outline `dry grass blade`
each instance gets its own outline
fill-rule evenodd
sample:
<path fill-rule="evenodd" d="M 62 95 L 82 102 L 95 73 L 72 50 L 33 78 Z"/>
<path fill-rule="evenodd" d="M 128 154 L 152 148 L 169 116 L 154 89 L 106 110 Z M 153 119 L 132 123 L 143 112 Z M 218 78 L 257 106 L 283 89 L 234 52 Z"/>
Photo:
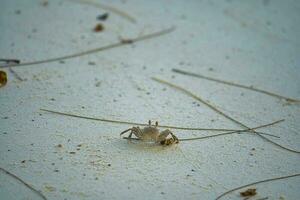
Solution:
<path fill-rule="evenodd" d="M 45 109 L 39 109 L 42 111 L 48 112 L 50 113 L 62 115 L 66 116 L 73 117 L 90 120 L 106 122 L 111 123 L 123 124 L 139 126 L 148 126 L 148 124 L 144 123 L 133 122 L 117 120 L 108 119 L 91 117 L 74 114 L 56 111 Z M 158 125 L 158 127 L 162 128 L 166 128 L 182 130 L 188 130 L 207 131 L 232 131 L 237 132 L 242 131 L 244 130 L 228 129 L 215 129 L 207 128 L 189 127 L 185 127 L 166 125 Z M 271 135 L 271 136 L 275 137 L 279 137 L 277 136 Z M 281 120 L 276 123 L 278 123 L 284 120 Z M 263 127 L 262 125 L 261 127 Z"/>
<path fill-rule="evenodd" d="M 173 72 L 179 73 L 185 75 L 191 76 L 207 80 L 212 81 L 219 83 L 228 85 L 245 89 L 261 93 L 274 97 L 279 99 L 283 99 L 290 102 L 300 102 L 300 100 L 287 97 L 264 90 L 255 88 L 251 86 L 247 86 L 240 84 L 227 81 L 214 78 L 205 76 L 203 75 L 190 72 L 185 71 L 178 69 L 172 69 Z"/>
<path fill-rule="evenodd" d="M 39 191 L 33 188 L 31 185 L 27 183 L 23 180 L 17 176 L 6 170 L 0 167 L 0 171 L 1 170 L 5 173 L 9 175 L 15 179 L 19 181 L 35 193 L 43 199 L 46 200 L 48 199 Z"/>
<path fill-rule="evenodd" d="M 20 63 L 20 60 L 16 59 L 6 59 L 0 58 L 0 62 L 11 63 Z"/>
<path fill-rule="evenodd" d="M 253 185 L 262 183 L 269 182 L 277 180 L 285 179 L 293 177 L 300 176 L 300 174 L 295 174 L 291 175 L 279 177 L 267 179 L 255 182 L 245 185 L 232 189 L 222 194 L 215 199 L 218 200 L 225 196 L 226 195 L 237 190 L 239 190 L 250 186 L 254 186 Z"/>
<path fill-rule="evenodd" d="M 246 132 L 251 130 L 255 130 L 257 129 L 266 127 L 271 126 L 284 121 L 283 119 L 281 120 L 275 121 L 271 123 L 259 126 L 249 129 L 240 130 L 227 132 L 219 134 L 206 136 L 191 138 L 179 138 L 179 141 L 185 141 L 198 140 L 211 138 L 216 137 L 238 133 Z M 131 140 L 131 139 L 135 140 L 139 140 L 140 139 L 136 138 L 123 137 L 123 139 L 127 139 Z"/>
<path fill-rule="evenodd" d="M 9 64 L 1 66 L 0 67 L 0 68 L 15 67 L 26 66 L 31 65 L 35 65 L 40 64 L 53 62 L 63 60 L 69 59 L 86 55 L 91 54 L 110 49 L 127 45 L 141 41 L 149 39 L 163 35 L 171 32 L 175 30 L 175 27 L 170 27 L 170 28 L 160 31 L 152 33 L 142 36 L 131 39 L 129 40 L 131 41 L 130 43 L 118 42 L 94 49 L 89 50 L 82 52 L 64 56 L 53 58 L 38 61 L 26 62 L 18 64 Z"/>
<path fill-rule="evenodd" d="M 232 131 L 219 134 L 206 136 L 201 137 L 189 138 L 182 138 L 178 140 L 180 141 L 187 141 L 194 140 L 205 139 L 215 137 L 221 136 L 228 135 L 236 133 L 246 132 L 266 127 L 271 126 L 284 121 L 283 119 L 281 120 L 280 120 L 267 124 L 255 127 L 237 131 Z"/>
<path fill-rule="evenodd" d="M 184 93 L 198 101 L 202 103 L 217 113 L 246 129 L 252 129 L 250 128 L 244 124 L 233 118 L 223 112 L 216 107 L 204 100 L 200 97 L 185 89 L 181 87 L 163 80 L 156 78 L 152 78 L 153 80 L 163 84 L 171 87 Z M 250 132 L 254 133 L 265 140 L 274 145 L 290 152 L 296 153 L 300 153 L 300 151 L 294 150 L 283 146 L 267 138 L 260 133 L 257 132 L 253 130 L 250 130 Z"/>

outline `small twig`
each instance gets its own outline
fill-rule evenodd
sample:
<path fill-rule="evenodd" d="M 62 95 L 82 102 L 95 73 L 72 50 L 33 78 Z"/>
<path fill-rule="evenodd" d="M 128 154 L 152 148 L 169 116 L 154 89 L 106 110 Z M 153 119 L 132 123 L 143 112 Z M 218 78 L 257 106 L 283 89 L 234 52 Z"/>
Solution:
<path fill-rule="evenodd" d="M 254 91 L 268 95 L 279 99 L 283 99 L 290 102 L 300 102 L 300 100 L 287 97 L 264 90 L 255 88 L 251 86 L 247 86 L 240 84 L 227 81 L 214 78 L 205 76 L 203 75 L 190 72 L 185 71 L 178 69 L 172 69 L 172 71 L 178 73 L 195 77 L 212 81 L 219 83 L 228 85 L 245 89 L 249 90 Z"/>
<path fill-rule="evenodd" d="M 48 199 L 40 192 L 42 191 L 39 191 L 32 187 L 31 185 L 27 183 L 23 180 L 17 176 L 6 170 L 1 167 L 0 166 L 0 170 L 1 170 L 12 177 L 19 181 L 35 193 L 43 199 L 46 200 Z"/>
<path fill-rule="evenodd" d="M 249 129 L 240 130 L 228 132 L 223 133 L 214 135 L 205 136 L 201 137 L 189 138 L 180 138 L 177 140 L 181 141 L 185 141 L 198 140 L 211 138 L 221 136 L 237 133 L 248 132 L 246 131 L 254 130 L 265 127 L 271 126 L 284 121 L 285 120 L 280 120 L 267 124 L 259 126 Z M 127 139 L 132 140 L 130 139 L 136 140 L 140 140 L 139 138 L 135 138 L 123 137 L 123 139 Z"/>
<path fill-rule="evenodd" d="M 273 181 L 278 180 L 285 179 L 293 177 L 300 176 L 300 174 L 293 174 L 295 175 L 291 175 L 279 177 L 268 179 L 263 180 L 255 182 L 245 185 L 232 189 L 222 194 L 215 199 L 218 200 L 225 196 L 226 195 L 235 191 L 238 190 L 245 188 L 249 186 L 251 186 L 257 184 Z"/>
<path fill-rule="evenodd" d="M 55 114 L 63 115 L 66 116 L 79 118 L 84 119 L 99 121 L 111 123 L 123 124 L 141 126 L 148 126 L 148 124 L 142 123 L 125 121 L 108 119 L 101 118 L 97 118 L 79 115 L 68 113 L 67 113 L 56 111 L 45 109 L 39 109 L 42 111 L 49 112 Z M 166 128 L 182 130 L 188 130 L 207 131 L 240 131 L 242 130 L 230 129 L 219 129 L 203 128 L 185 127 L 174 126 L 166 125 L 158 125 L 158 127 L 162 128 Z M 273 135 L 269 135 L 271 136 L 279 138 L 280 137 Z M 275 123 L 278 123 L 284 120 L 279 120 L 279 121 Z M 264 134 L 263 132 L 262 134 Z"/>
<path fill-rule="evenodd" d="M 102 9 L 110 11 L 126 19 L 132 23 L 136 23 L 136 22 L 135 18 L 131 16 L 123 11 L 111 6 L 102 4 L 102 3 L 90 1 L 91 0 L 69 0 L 69 1 L 78 3 L 83 4 L 89 5 Z"/>
<path fill-rule="evenodd" d="M 5 62 L 7 64 L 19 64 L 20 62 L 20 60 L 16 59 L 0 59 L 0 62 Z M 23 79 L 17 74 L 19 73 L 17 73 L 10 67 L 9 66 L 9 70 L 12 75 L 16 78 L 21 81 L 23 81 Z"/>
<path fill-rule="evenodd" d="M 0 62 L 11 63 L 15 63 L 19 64 L 20 62 L 20 60 L 16 59 L 0 59 Z"/>
<path fill-rule="evenodd" d="M 19 74 L 10 67 L 9 66 L 9 70 L 11 74 L 14 74 L 12 75 L 20 81 L 24 81 L 23 80 Z"/>
<path fill-rule="evenodd" d="M 167 85 L 184 93 L 202 103 L 208 107 L 224 117 L 237 124 L 246 129 L 250 129 L 249 127 L 235 119 L 228 115 L 223 112 L 216 107 L 201 98 L 202 97 L 197 96 L 191 92 L 181 87 L 163 80 L 156 78 L 151 78 L 155 81 L 156 81 L 165 85 Z M 300 153 L 300 151 L 294 150 L 283 146 L 267 138 L 260 133 L 257 132 L 253 130 L 249 131 L 253 133 L 254 133 L 265 140 L 274 145 L 288 151 L 295 153 Z"/>
<path fill-rule="evenodd" d="M 119 41 L 120 42 L 118 42 L 94 49 L 85 51 L 83 52 L 73 54 L 59 57 L 42 60 L 39 61 L 25 62 L 18 64 L 9 64 L 2 66 L 0 66 L 0 68 L 15 67 L 25 66 L 30 65 L 35 65 L 39 64 L 52 62 L 69 59 L 86 55 L 91 54 L 110 49 L 127 45 L 129 45 L 128 43 L 124 43 Z M 134 43 L 145 40 L 160 36 L 171 32 L 175 30 L 175 27 L 170 27 L 170 28 L 160 31 L 141 36 L 131 39 L 132 41 L 132 43 Z"/>

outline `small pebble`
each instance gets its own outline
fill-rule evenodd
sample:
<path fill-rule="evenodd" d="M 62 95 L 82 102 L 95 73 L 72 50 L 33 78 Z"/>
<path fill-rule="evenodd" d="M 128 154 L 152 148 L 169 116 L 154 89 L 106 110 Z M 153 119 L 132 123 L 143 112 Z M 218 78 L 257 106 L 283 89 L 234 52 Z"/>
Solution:
<path fill-rule="evenodd" d="M 97 16 L 97 20 L 105 21 L 109 16 L 109 14 L 107 13 L 102 14 Z"/>
<path fill-rule="evenodd" d="M 100 32 L 104 30 L 104 26 L 100 23 L 96 25 L 93 30 L 95 31 L 93 32 Z"/>

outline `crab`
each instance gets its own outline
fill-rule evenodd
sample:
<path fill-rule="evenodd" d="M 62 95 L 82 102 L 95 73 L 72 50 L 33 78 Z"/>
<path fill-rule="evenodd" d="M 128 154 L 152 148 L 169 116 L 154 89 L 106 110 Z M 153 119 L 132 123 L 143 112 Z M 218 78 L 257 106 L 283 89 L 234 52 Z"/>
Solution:
<path fill-rule="evenodd" d="M 158 128 L 158 123 L 156 120 L 155 125 L 151 125 L 151 120 L 149 120 L 148 124 L 150 124 L 142 129 L 141 129 L 137 126 L 138 127 L 133 127 L 123 131 L 123 132 L 120 133 L 120 136 L 129 131 L 131 131 L 129 135 L 126 139 L 132 139 L 132 134 L 133 134 L 140 140 L 149 142 L 150 141 L 161 144 L 162 145 L 170 145 L 175 143 L 179 143 L 179 141 L 177 137 L 168 129 L 165 130 L 161 132 L 160 133 Z M 171 136 L 169 139 L 168 136 L 171 135 Z"/>

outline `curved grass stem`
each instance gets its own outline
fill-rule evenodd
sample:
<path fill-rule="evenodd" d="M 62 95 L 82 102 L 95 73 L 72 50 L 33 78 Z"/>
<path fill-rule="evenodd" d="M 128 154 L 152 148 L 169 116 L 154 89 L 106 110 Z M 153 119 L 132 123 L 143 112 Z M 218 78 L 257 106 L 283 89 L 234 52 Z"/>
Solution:
<path fill-rule="evenodd" d="M 1 167 L 0 166 L 0 170 L 12 177 L 17 180 L 23 184 L 28 188 L 31 190 L 43 199 L 46 200 L 48 199 L 41 193 L 41 192 L 34 188 L 29 184 L 14 174 Z"/>
<path fill-rule="evenodd" d="M 202 98 L 194 94 L 188 90 L 182 87 L 181 87 L 169 82 L 153 77 L 152 78 L 153 80 L 157 82 L 168 86 L 182 92 L 183 93 L 191 97 L 205 105 L 217 113 L 246 129 L 252 129 L 230 116 L 219 109 L 218 108 Z M 288 148 L 273 141 L 264 136 L 260 133 L 255 131 L 256 130 L 248 130 L 253 133 L 270 143 L 274 145 L 290 152 L 297 153 L 298 153 L 299 155 L 300 151 L 295 150 Z"/>
<path fill-rule="evenodd" d="M 191 76 L 215 82 L 227 85 L 241 88 L 257 92 L 280 99 L 283 99 L 289 102 L 299 102 L 300 104 L 300 100 L 299 99 L 295 99 L 288 97 L 283 96 L 275 93 L 252 87 L 254 86 L 248 86 L 240 84 L 214 78 L 195 73 L 189 72 L 183 70 L 177 69 L 172 69 L 172 71 L 181 74 Z"/>
<path fill-rule="evenodd" d="M 241 186 L 237 187 L 226 192 L 220 195 L 215 199 L 218 200 L 225 196 L 226 195 L 235 191 L 238 190 L 242 189 L 246 187 L 262 183 L 274 181 L 278 180 L 285 179 L 293 177 L 300 176 L 299 172 L 298 174 L 296 174 L 285 176 L 273 178 L 263 180 L 251 183 Z"/>
<path fill-rule="evenodd" d="M 139 126 L 148 126 L 148 124 L 144 123 L 134 122 L 118 120 L 107 119 L 103 118 L 98 118 L 85 116 L 74 114 L 56 111 L 45 109 L 39 109 L 42 111 L 48 112 L 50 113 L 62 115 L 72 117 L 90 120 L 106 122 L 111 123 L 123 124 Z M 187 130 L 206 131 L 227 131 L 240 132 L 245 130 L 229 129 L 219 128 L 215 129 L 207 128 L 189 127 L 185 127 L 166 125 L 159 125 L 156 127 L 165 128 L 175 129 L 182 130 Z M 283 119 L 273 123 L 273 124 L 278 123 L 284 121 Z M 268 134 L 269 136 L 280 138 L 277 136 Z M 265 126 L 264 124 L 263 126 L 257 127 L 260 128 L 261 128 Z M 264 134 L 266 133 L 262 133 L 260 134 Z"/>
<path fill-rule="evenodd" d="M 211 138 L 216 137 L 227 135 L 228 135 L 236 133 L 240 133 L 249 131 L 254 130 L 261 128 L 262 128 L 266 127 L 271 126 L 284 121 L 285 120 L 277 120 L 277 121 L 259 126 L 253 128 L 241 130 L 232 131 L 218 134 L 205 136 L 200 137 L 188 138 L 180 138 L 177 140 L 182 141 L 186 141 L 199 140 Z M 139 138 L 135 138 L 123 137 L 123 139 L 136 140 L 140 140 Z"/>
<path fill-rule="evenodd" d="M 22 63 L 14 63 L 8 64 L 1 66 L 0 64 L 0 68 L 16 67 L 32 65 L 54 62 L 62 60 L 65 60 L 86 55 L 96 53 L 102 51 L 119 47 L 132 44 L 141 41 L 149 39 L 163 35 L 171 32 L 175 30 L 175 27 L 171 27 L 166 29 L 156 32 L 130 39 L 130 42 L 125 42 L 121 41 L 111 44 L 101 47 L 89 50 L 82 52 L 72 54 L 59 57 L 52 58 L 43 60 L 26 62 Z"/>

